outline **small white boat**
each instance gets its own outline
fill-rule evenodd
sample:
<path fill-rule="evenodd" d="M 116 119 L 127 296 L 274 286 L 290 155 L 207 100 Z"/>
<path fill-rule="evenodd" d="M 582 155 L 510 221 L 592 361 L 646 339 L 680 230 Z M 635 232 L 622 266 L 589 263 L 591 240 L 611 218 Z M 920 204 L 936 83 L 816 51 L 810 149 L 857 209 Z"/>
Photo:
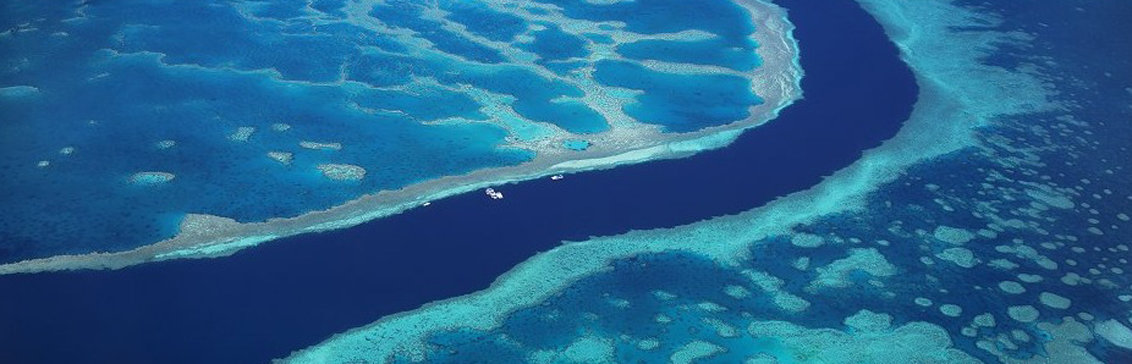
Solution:
<path fill-rule="evenodd" d="M 485 190 L 485 194 L 489 196 L 490 198 L 494 200 L 503 199 L 504 197 L 502 192 L 497 191 L 492 188 L 488 188 Z"/>
<path fill-rule="evenodd" d="M 560 174 L 556 175 L 554 175 L 550 177 L 550 179 L 556 181 L 564 179 L 564 175 Z"/>

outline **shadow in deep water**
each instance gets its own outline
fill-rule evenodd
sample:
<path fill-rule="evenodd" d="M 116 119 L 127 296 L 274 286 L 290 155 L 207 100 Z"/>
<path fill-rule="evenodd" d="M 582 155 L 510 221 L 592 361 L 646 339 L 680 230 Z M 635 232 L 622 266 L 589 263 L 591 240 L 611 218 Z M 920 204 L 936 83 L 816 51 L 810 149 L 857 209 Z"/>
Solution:
<path fill-rule="evenodd" d="M 493 202 L 477 192 L 438 201 L 431 206 L 345 230 L 290 238 L 221 259 L 165 262 L 112 271 L 57 273 L 0 277 L 0 343 L 0 362 L 262 362 L 321 341 L 330 335 L 435 300 L 465 294 L 487 287 L 494 278 L 537 252 L 552 248 L 562 240 L 620 233 L 632 229 L 666 227 L 750 209 L 783 194 L 803 189 L 858 158 L 861 152 L 892 136 L 909 114 L 917 92 L 913 76 L 879 26 L 853 2 L 786 3 L 802 49 L 805 99 L 784 111 L 779 119 L 745 134 L 730 147 L 684 159 L 658 162 L 569 176 L 561 181 L 540 180 L 501 187 L 508 198 Z"/>

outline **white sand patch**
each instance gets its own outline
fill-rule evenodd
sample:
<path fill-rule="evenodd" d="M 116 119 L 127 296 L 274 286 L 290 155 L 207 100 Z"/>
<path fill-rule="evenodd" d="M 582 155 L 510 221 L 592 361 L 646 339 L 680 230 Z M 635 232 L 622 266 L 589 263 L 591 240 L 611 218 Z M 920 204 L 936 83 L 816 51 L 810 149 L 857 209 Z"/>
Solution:
<path fill-rule="evenodd" d="M 339 143 L 328 143 L 305 141 L 300 141 L 299 146 L 306 149 L 319 150 L 329 150 L 336 151 L 342 149 L 342 145 Z"/>
<path fill-rule="evenodd" d="M 267 153 L 268 157 L 284 165 L 288 165 L 292 162 L 293 158 L 293 153 L 287 152 L 275 151 L 271 151 Z"/>
<path fill-rule="evenodd" d="M 139 172 L 132 175 L 129 179 L 130 183 L 138 185 L 154 185 L 166 183 L 174 179 L 175 175 L 169 172 L 149 171 Z"/>
<path fill-rule="evenodd" d="M 366 170 L 362 167 L 356 165 L 346 164 L 319 164 L 317 167 L 322 173 L 326 177 L 333 180 L 342 181 L 358 181 L 364 178 L 366 174 Z"/>
<path fill-rule="evenodd" d="M 237 128 L 232 134 L 231 133 L 228 137 L 230 140 L 238 142 L 245 142 L 249 140 L 256 130 L 256 128 L 247 126 Z"/>

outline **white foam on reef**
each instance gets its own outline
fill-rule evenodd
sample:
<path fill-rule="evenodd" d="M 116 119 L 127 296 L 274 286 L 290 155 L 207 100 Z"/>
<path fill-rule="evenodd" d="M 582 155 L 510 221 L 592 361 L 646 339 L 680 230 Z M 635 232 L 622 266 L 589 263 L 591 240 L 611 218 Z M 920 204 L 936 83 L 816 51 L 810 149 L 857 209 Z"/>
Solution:
<path fill-rule="evenodd" d="M 500 325 L 500 320 L 513 310 L 535 305 L 583 277 L 605 270 L 611 261 L 654 252 L 685 252 L 712 259 L 724 266 L 735 266 L 748 256 L 750 245 L 767 237 L 791 233 L 793 227 L 830 214 L 860 210 L 869 194 L 913 165 L 976 144 L 973 129 L 990 125 L 997 117 L 1055 109 L 1059 106 L 1047 100 L 1054 93 L 1032 74 L 983 65 L 979 61 L 999 45 L 1017 43 L 1022 35 L 993 31 L 994 17 L 936 1 L 911 2 L 880 0 L 858 0 L 876 18 L 901 50 L 902 57 L 913 69 L 921 91 L 911 117 L 895 137 L 811 189 L 782 197 L 762 207 L 742 213 L 673 228 L 642 231 L 569 243 L 530 258 L 496 280 L 487 290 L 430 304 L 414 311 L 388 316 L 372 324 L 337 335 L 317 345 L 295 353 L 284 361 L 300 363 L 318 362 L 381 361 L 400 355 L 416 360 L 425 360 L 425 336 L 436 331 L 460 329 L 490 330 Z M 940 353 L 939 359 L 925 362 L 949 362 L 976 361 L 963 353 L 951 348 L 947 330 L 929 323 L 911 323 L 887 332 L 849 341 L 843 333 L 828 329 L 808 329 L 784 321 L 754 328 L 751 332 L 797 340 L 799 348 L 834 348 L 818 351 L 835 362 L 877 355 L 875 362 L 888 362 L 896 358 L 921 358 L 929 353 Z M 1078 358 L 1090 358 L 1071 339 L 1049 344 L 1065 345 Z M 953 243 L 964 243 L 964 235 L 945 231 L 939 236 Z M 976 28 L 980 31 L 960 31 L 959 28 Z"/>

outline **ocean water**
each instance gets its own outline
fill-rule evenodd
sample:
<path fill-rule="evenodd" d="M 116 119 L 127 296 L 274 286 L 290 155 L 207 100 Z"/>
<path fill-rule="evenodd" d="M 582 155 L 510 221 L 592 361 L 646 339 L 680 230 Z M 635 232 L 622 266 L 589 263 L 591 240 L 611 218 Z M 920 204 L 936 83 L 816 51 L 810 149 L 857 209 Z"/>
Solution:
<path fill-rule="evenodd" d="M 501 187 L 507 199 L 494 202 L 477 193 L 433 201 L 433 205 L 344 230 L 289 238 L 220 259 L 154 263 L 113 271 L 85 271 L 0 277 L 0 291 L 13 292 L 13 299 L 0 301 L 0 312 L 21 312 L 17 315 L 0 315 L 0 339 L 12 349 L 0 351 L 0 360 L 53 362 L 83 360 L 190 362 L 262 362 L 316 343 L 334 334 L 425 303 L 485 289 L 496 277 L 540 251 L 557 247 L 560 241 L 691 222 L 717 215 L 738 213 L 784 194 L 816 184 L 824 176 L 853 162 L 865 150 L 892 136 L 909 114 L 917 92 L 913 77 L 875 22 L 858 10 L 843 18 L 836 8 L 798 10 L 799 38 L 810 46 L 803 48 L 806 97 L 775 121 L 744 134 L 731 146 L 691 157 L 566 176 L 562 181 L 539 180 Z M 823 32 L 813 25 L 833 22 L 853 32 Z M 844 93 L 860 85 L 860 79 L 871 79 L 867 93 Z M 783 149 L 803 149 L 811 152 L 782 154 Z M 685 194 L 690 186 L 715 186 Z M 134 347 L 127 353 L 117 348 Z"/>
<path fill-rule="evenodd" d="M 290 358 L 295 362 L 370 360 L 478 362 L 521 361 L 585 362 L 632 361 L 770 362 L 851 361 L 1120 362 L 1131 361 L 1127 232 L 1132 203 L 1128 170 L 1132 88 L 1126 4 L 1077 2 L 1011 4 L 862 0 L 861 4 L 782 1 L 798 30 L 806 96 L 770 124 L 748 132 L 727 148 L 686 158 L 506 186 L 507 200 L 494 202 L 478 195 L 450 197 L 429 207 L 341 231 L 295 237 L 217 260 L 164 262 L 107 272 L 74 272 L 0 277 L 0 312 L 19 313 L 0 316 L 3 360 L 17 362 L 63 362 L 84 360 L 218 362 L 264 361 L 357 327 Z M 579 1 L 568 10 L 579 17 L 614 16 Z M 478 291 L 524 260 L 485 291 L 408 312 L 423 303 Z M 665 16 L 645 14 L 635 28 L 665 27 Z M 770 203 L 776 196 L 812 188 Z"/>
<path fill-rule="evenodd" d="M 251 223 L 327 209 L 366 195 L 487 168 L 520 165 L 544 154 L 568 151 L 561 141 L 588 138 L 619 128 L 691 132 L 748 119 L 749 108 L 764 101 L 752 92 L 750 68 L 724 76 L 689 57 L 671 60 L 659 70 L 629 58 L 609 67 L 597 60 L 615 57 L 618 44 L 641 40 L 676 45 L 689 36 L 708 39 L 686 52 L 725 52 L 739 42 L 752 53 L 755 45 L 748 39 L 755 29 L 745 9 L 729 1 L 715 0 L 701 8 L 684 2 L 648 1 L 597 7 L 584 3 L 360 1 L 198 2 L 131 1 L 110 3 L 5 1 L 0 6 L 0 89 L 1 187 L 6 193 L 0 224 L 0 263 L 65 254 L 124 251 L 174 237 L 185 214 L 209 214 Z M 607 154 L 653 142 L 646 139 L 603 145 Z M 664 21 L 695 8 L 696 18 L 680 23 Z M 626 94 L 620 104 L 601 101 L 602 93 Z M 636 12 L 653 15 L 622 24 L 613 22 Z M 633 51 L 644 58 L 672 50 Z M 689 96 L 698 90 L 714 99 Z M 594 81 L 594 67 L 606 78 Z"/>
<path fill-rule="evenodd" d="M 915 73 L 920 89 L 916 107 L 900 133 L 810 191 L 795 194 L 758 209 L 668 229 L 647 230 L 571 243 L 524 262 L 482 292 L 426 306 L 337 336 L 291 357 L 292 362 L 362 360 L 468 362 L 520 361 L 527 362 L 983 362 L 1114 363 L 1132 361 L 1132 281 L 1128 279 L 1131 193 L 1128 146 L 1132 95 L 1127 24 L 1132 8 L 1125 4 L 1073 2 L 1019 4 L 867 1 L 860 4 L 882 23 Z M 808 21 L 832 5 L 779 1 L 789 9 L 806 60 Z M 862 11 L 849 6 L 826 16 L 849 17 Z M 841 25 L 826 17 L 825 26 Z"/>

